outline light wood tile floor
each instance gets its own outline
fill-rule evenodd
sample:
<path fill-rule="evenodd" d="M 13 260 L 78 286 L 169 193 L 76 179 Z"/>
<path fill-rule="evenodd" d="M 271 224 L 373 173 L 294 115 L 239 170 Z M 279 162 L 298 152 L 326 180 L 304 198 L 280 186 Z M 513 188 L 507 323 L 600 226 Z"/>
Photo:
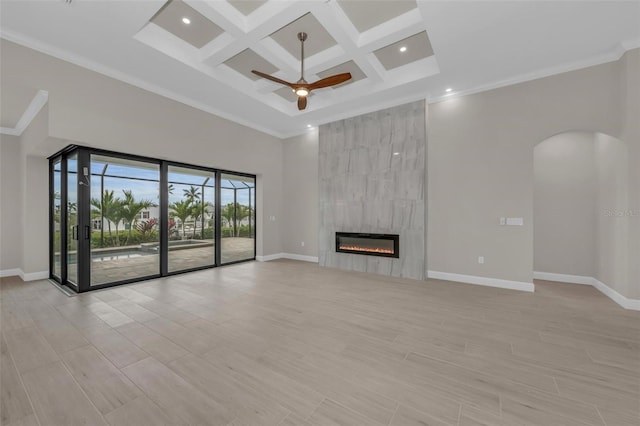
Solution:
<path fill-rule="evenodd" d="M 17 278 L 2 278 L 0 286 L 1 341 L 0 346 L 1 425 L 230 425 L 298 425 L 434 425 L 467 426 L 568 425 L 619 426 L 640 424 L 640 313 L 623 310 L 592 287 L 538 281 L 534 294 L 432 280 L 424 282 L 322 268 L 314 264 L 284 260 L 263 263 L 251 262 L 68 297 L 46 281 L 23 283 Z"/>

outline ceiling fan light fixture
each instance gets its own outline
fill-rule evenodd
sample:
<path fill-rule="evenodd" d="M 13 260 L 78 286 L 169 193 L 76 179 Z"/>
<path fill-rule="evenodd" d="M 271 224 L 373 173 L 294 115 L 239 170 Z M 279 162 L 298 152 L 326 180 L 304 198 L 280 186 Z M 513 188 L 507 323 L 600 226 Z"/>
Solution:
<path fill-rule="evenodd" d="M 307 105 L 307 97 L 310 93 L 311 90 L 322 89 L 322 88 L 334 86 L 342 83 L 352 78 L 350 73 L 345 73 L 333 75 L 319 80 L 309 84 L 304 78 L 304 42 L 307 38 L 307 34 L 303 32 L 298 33 L 298 38 L 301 43 L 301 67 L 301 78 L 295 83 L 291 83 L 281 79 L 256 70 L 251 70 L 252 73 L 269 80 L 291 88 L 298 97 L 297 106 L 300 111 L 305 109 Z"/>

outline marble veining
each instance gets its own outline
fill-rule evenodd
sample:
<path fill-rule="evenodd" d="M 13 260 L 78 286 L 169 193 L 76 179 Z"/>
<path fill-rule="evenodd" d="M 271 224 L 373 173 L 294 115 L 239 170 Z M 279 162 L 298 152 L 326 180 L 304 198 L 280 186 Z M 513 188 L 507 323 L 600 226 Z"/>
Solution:
<path fill-rule="evenodd" d="M 424 279 L 426 266 L 425 240 L 426 236 L 426 142 L 425 103 L 420 101 L 320 126 L 319 171 L 319 261 L 321 265 L 390 276 Z M 335 231 L 400 234 L 400 259 L 394 259 L 335 252 Z"/>

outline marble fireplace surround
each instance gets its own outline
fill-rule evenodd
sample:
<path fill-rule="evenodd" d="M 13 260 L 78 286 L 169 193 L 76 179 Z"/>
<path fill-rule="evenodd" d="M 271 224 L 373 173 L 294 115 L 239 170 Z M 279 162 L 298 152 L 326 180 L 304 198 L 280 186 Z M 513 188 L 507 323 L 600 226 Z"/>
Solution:
<path fill-rule="evenodd" d="M 323 266 L 402 277 L 426 279 L 426 132 L 425 101 L 420 101 L 320 126 L 319 139 L 319 264 Z M 400 258 L 382 257 L 336 252 L 335 232 L 345 232 L 400 235 Z"/>

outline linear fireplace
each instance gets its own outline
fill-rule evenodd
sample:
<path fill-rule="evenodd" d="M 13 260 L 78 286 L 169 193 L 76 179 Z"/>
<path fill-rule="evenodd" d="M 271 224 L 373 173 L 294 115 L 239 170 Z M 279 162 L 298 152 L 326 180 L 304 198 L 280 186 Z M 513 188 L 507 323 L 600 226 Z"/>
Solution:
<path fill-rule="evenodd" d="M 336 252 L 350 253 L 357 254 L 387 257 L 399 258 L 399 235 L 391 234 L 347 233 L 349 232 L 336 232 L 335 236 L 336 240 Z"/>

